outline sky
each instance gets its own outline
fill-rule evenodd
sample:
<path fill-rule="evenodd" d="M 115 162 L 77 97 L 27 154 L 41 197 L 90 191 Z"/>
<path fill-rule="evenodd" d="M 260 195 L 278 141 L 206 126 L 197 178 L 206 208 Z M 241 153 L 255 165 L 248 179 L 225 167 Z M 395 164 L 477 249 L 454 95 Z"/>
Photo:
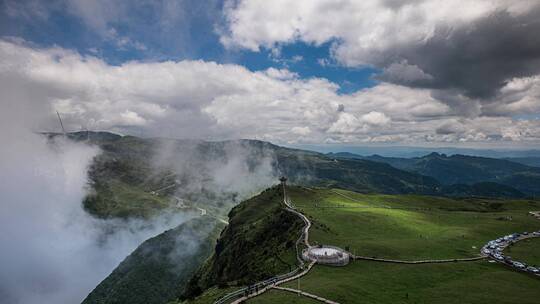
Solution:
<path fill-rule="evenodd" d="M 60 112 L 68 130 L 108 130 L 131 135 L 217 140 L 239 138 L 259 139 L 287 145 L 379 145 L 497 147 L 540 148 L 540 34 L 540 2 L 500 0 L 430 0 L 410 1 L 388 0 L 354 1 L 303 0 L 289 1 L 227 0 L 223 1 L 77 0 L 2 0 L 0 8 L 0 90 L 22 91 L 26 102 L 45 112 L 40 119 L 28 120 L 27 125 L 34 130 L 59 130 L 54 111 Z M 7 111 L 21 100 L 0 96 L 2 110 Z"/>

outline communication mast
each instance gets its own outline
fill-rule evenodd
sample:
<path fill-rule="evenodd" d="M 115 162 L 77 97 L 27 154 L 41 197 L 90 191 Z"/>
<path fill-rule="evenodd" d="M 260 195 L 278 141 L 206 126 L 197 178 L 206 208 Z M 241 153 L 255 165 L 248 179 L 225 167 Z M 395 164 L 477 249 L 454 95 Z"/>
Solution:
<path fill-rule="evenodd" d="M 56 111 L 58 117 L 62 130 L 64 136 L 65 138 L 66 134 L 63 124 L 63 123 L 60 116 L 58 111 Z"/>

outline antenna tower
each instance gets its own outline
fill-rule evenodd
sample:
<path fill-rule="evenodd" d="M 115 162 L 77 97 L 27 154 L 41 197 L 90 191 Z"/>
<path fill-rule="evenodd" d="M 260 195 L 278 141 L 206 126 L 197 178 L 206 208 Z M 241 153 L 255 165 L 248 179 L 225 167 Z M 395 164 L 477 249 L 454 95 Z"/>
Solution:
<path fill-rule="evenodd" d="M 62 130 L 64 136 L 65 138 L 66 134 L 63 124 L 63 123 L 60 116 L 58 111 L 56 111 L 58 117 Z"/>

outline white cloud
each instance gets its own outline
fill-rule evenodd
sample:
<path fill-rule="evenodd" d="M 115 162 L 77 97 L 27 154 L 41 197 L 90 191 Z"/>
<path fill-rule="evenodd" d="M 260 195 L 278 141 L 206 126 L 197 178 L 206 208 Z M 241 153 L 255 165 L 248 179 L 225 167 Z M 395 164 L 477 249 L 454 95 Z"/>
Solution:
<path fill-rule="evenodd" d="M 388 67 L 384 68 L 381 77 L 382 79 L 397 83 L 410 84 L 419 81 L 423 81 L 432 80 L 433 76 L 430 75 L 421 70 L 418 66 L 408 64 L 406 60 L 396 63 L 391 63 Z"/>
<path fill-rule="evenodd" d="M 483 111 L 487 113 L 497 115 L 520 114 L 540 113 L 540 75 L 530 77 L 514 78 L 507 82 L 493 101 L 483 106 Z"/>
<path fill-rule="evenodd" d="M 290 130 L 295 134 L 302 135 L 307 135 L 311 133 L 311 131 L 309 127 L 294 127 Z"/>
<path fill-rule="evenodd" d="M 358 117 L 354 115 L 346 112 L 341 112 L 338 119 L 332 124 L 328 130 L 328 132 L 333 133 L 366 133 L 373 130 L 373 128 L 387 125 L 391 119 L 383 113 L 374 111 L 369 112 Z"/>
<path fill-rule="evenodd" d="M 282 69 L 270 68 L 265 71 L 266 75 L 270 76 L 272 78 L 285 80 L 288 79 L 298 78 L 298 74 L 285 69 Z"/>
<path fill-rule="evenodd" d="M 370 112 L 361 116 L 361 120 L 366 123 L 376 126 L 380 126 L 388 124 L 390 122 L 390 118 L 383 113 L 373 111 Z"/>
<path fill-rule="evenodd" d="M 291 60 L 292 62 L 296 63 L 302 61 L 304 59 L 303 56 L 299 55 L 296 55 L 292 57 Z"/>
<path fill-rule="evenodd" d="M 340 41 L 334 44 L 333 53 L 336 59 L 347 66 L 371 65 L 386 60 L 387 52 L 396 46 L 404 43 L 425 41 L 433 36 L 438 27 L 453 28 L 504 9 L 515 15 L 523 14 L 535 5 L 534 1 L 484 0 L 468 1 L 466 5 L 460 0 L 433 0 L 405 2 L 377 0 L 361 1 L 304 0 L 293 1 L 279 0 L 275 1 L 253 0 L 227 1 L 224 10 L 228 26 L 221 37 L 221 42 L 228 47 L 240 47 L 256 51 L 262 47 L 271 48 L 278 43 L 288 43 L 298 40 L 318 45 L 336 39 Z"/>
<path fill-rule="evenodd" d="M 16 42 L 0 41 L 0 78 L 3 90 L 27 95 L 38 110 L 49 115 L 47 120 L 31 120 L 35 129 L 58 129 L 53 110 L 58 110 L 63 116 L 67 130 L 92 129 L 106 129 L 128 134 L 166 137 L 219 139 L 230 138 L 254 138 L 281 143 L 357 142 L 394 141 L 409 143 L 433 141 L 488 140 L 492 141 L 508 139 L 532 142 L 539 137 L 537 121 L 517 120 L 506 117 L 484 117 L 480 115 L 464 115 L 449 106 L 450 101 L 442 102 L 434 90 L 412 88 L 400 85 L 384 83 L 349 94 L 338 94 L 338 85 L 321 78 L 302 79 L 289 70 L 272 68 L 264 71 L 253 72 L 237 65 L 199 61 L 131 62 L 114 67 L 94 57 L 84 57 L 74 52 L 59 48 L 39 49 Z M 518 104 L 521 94 L 535 89 L 534 80 L 515 80 L 507 85 L 503 98 L 515 96 Z M 508 128 L 517 130 L 518 136 L 508 136 Z M 444 125 L 459 122 L 459 129 Z M 474 110 L 480 112 L 486 109 L 478 107 Z M 476 134 L 486 134 L 485 139 Z"/>
<path fill-rule="evenodd" d="M 135 112 L 129 110 L 125 110 L 127 111 L 120 113 L 119 118 L 117 124 L 121 126 L 142 126 L 146 125 L 147 121 L 138 114 Z"/>

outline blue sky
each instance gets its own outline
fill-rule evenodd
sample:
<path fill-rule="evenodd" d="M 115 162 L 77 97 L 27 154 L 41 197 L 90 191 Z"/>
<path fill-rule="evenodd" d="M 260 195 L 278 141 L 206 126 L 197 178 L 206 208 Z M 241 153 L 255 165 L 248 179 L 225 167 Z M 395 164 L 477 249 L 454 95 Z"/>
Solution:
<path fill-rule="evenodd" d="M 340 85 L 339 93 L 347 94 L 365 88 L 373 86 L 378 82 L 372 77 L 380 71 L 372 67 L 345 67 L 334 62 L 329 54 L 333 41 L 317 45 L 300 41 L 282 45 L 273 49 L 261 48 L 258 52 L 239 48 L 227 49 L 220 42 L 217 27 L 220 21 L 219 14 L 222 8 L 222 2 L 209 2 L 204 6 L 192 0 L 182 3 L 190 13 L 186 20 L 172 26 L 179 26 L 171 29 L 156 28 L 161 15 L 144 6 L 135 6 L 129 9 L 130 14 L 134 14 L 127 21 L 120 20 L 107 23 L 108 29 L 116 32 L 115 37 L 111 38 L 92 27 L 79 16 L 68 10 L 51 7 L 46 12 L 47 16 L 37 16 L 26 6 L 20 6 L 20 10 L 27 10 L 27 16 L 10 12 L 6 9 L 7 1 L 0 13 L 0 36 L 5 37 L 17 37 L 42 47 L 57 46 L 78 51 L 79 53 L 98 57 L 112 65 L 119 65 L 125 62 L 135 60 L 139 61 L 194 60 L 214 61 L 220 63 L 231 63 L 241 65 L 253 71 L 265 70 L 269 68 L 285 68 L 297 74 L 302 78 L 321 77 Z M 124 37 L 141 45 L 128 44 L 118 45 L 118 37 Z M 133 19 L 138 20 L 139 25 L 133 26 Z M 279 55 L 275 54 L 278 49 Z"/>

